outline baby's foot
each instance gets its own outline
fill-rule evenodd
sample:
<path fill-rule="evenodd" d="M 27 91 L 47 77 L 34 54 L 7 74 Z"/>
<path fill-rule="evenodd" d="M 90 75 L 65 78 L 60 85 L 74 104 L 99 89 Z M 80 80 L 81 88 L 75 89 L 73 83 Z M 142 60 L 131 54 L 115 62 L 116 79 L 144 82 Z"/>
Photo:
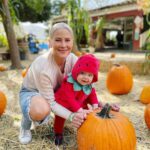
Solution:
<path fill-rule="evenodd" d="M 61 134 L 55 134 L 55 145 L 62 145 L 63 141 L 63 135 Z"/>

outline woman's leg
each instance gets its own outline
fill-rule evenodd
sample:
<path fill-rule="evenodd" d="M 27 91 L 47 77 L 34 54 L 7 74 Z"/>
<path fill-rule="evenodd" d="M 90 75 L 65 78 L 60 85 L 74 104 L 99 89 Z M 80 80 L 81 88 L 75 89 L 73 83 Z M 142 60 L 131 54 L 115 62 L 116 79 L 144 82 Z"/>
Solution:
<path fill-rule="evenodd" d="M 46 100 L 40 96 L 38 92 L 34 91 L 29 91 L 28 89 L 22 88 L 21 92 L 20 93 L 20 104 L 23 116 L 21 123 L 20 133 L 19 135 L 19 139 L 20 143 L 24 144 L 28 144 L 32 139 L 32 137 L 30 129 L 32 121 L 38 121 L 38 125 L 43 123 L 45 118 L 48 120 L 47 118 L 48 118 L 50 111 L 50 107 Z"/>
<path fill-rule="evenodd" d="M 39 95 L 35 96 L 33 96 L 31 100 L 29 113 L 30 117 L 33 121 L 43 121 L 50 113 L 50 106 L 48 102 L 44 98 Z"/>

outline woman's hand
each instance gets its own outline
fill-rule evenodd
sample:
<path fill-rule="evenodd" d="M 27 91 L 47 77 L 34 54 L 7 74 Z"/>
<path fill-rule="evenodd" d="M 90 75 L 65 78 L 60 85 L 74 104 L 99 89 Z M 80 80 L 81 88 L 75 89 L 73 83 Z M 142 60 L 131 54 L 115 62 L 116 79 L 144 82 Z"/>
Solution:
<path fill-rule="evenodd" d="M 93 111 L 92 109 L 88 107 L 88 109 L 81 109 L 83 108 L 79 109 L 76 113 L 73 113 L 74 117 L 73 115 L 72 120 L 71 122 L 74 127 L 79 128 L 81 125 L 85 120 L 87 116 L 87 114 L 88 114 Z"/>
<path fill-rule="evenodd" d="M 86 118 L 85 114 L 82 112 L 77 112 L 72 114 L 74 114 L 74 115 L 71 122 L 72 124 L 75 128 L 79 128 Z"/>

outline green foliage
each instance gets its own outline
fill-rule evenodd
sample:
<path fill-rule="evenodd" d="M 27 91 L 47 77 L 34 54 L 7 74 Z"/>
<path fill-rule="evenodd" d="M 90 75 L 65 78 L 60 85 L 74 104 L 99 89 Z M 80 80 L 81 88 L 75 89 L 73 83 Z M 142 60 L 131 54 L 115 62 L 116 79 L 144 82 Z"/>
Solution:
<path fill-rule="evenodd" d="M 68 23 L 72 28 L 74 32 L 75 38 L 75 40 L 78 46 L 78 48 L 80 48 L 80 44 L 88 44 L 89 29 L 89 25 L 91 21 L 89 15 L 87 11 L 81 7 L 81 3 L 80 0 L 68 0 L 66 7 L 67 5 L 68 17 Z"/>
<path fill-rule="evenodd" d="M 16 16 L 17 12 L 17 8 L 19 4 L 20 6 L 20 0 L 10 0 L 12 1 L 8 1 L 9 9 L 12 21 L 15 23 L 19 22 L 18 21 L 17 14 Z M 0 0 L 0 15 L 4 17 L 5 17 L 6 14 L 5 14 L 3 5 L 2 0 Z"/>
<path fill-rule="evenodd" d="M 143 72 L 144 74 L 148 74 L 150 71 L 150 52 L 146 52 L 145 55 L 145 60 L 142 67 L 143 67 Z"/>
<path fill-rule="evenodd" d="M 149 50 L 150 52 L 150 29 L 149 29 L 147 37 L 143 46 L 142 45 L 142 50 Z"/>
<path fill-rule="evenodd" d="M 150 26 L 150 12 L 146 14 L 146 20 L 149 26 Z"/>
<path fill-rule="evenodd" d="M 56 0 L 58 1 L 54 1 L 50 4 L 53 5 L 51 7 L 51 11 L 52 15 L 58 16 L 56 15 L 61 15 L 61 11 L 65 8 L 65 3 L 60 0 Z"/>
<path fill-rule="evenodd" d="M 105 17 L 100 17 L 96 23 L 96 30 L 99 34 L 102 33 L 102 30 L 106 22 L 104 18 Z"/>
<path fill-rule="evenodd" d="M 19 5 L 18 10 L 19 14 L 22 14 L 18 16 L 19 20 L 24 21 L 29 21 L 33 22 L 44 21 L 48 20 L 52 14 L 51 13 L 51 4 L 49 0 L 21 0 L 21 4 L 23 5 Z"/>
<path fill-rule="evenodd" d="M 145 42 L 143 48 L 142 46 L 142 50 L 149 50 L 150 52 L 150 42 Z"/>
<path fill-rule="evenodd" d="M 96 48 L 100 49 L 98 48 L 103 48 L 104 46 L 104 42 L 103 31 L 102 31 L 104 26 L 106 22 L 106 19 L 104 17 L 100 17 L 96 23 L 96 31 L 97 33 L 95 45 L 96 47 Z"/>
<path fill-rule="evenodd" d="M 34 10 L 36 13 L 41 14 L 42 14 L 43 11 L 46 4 L 48 4 L 49 0 L 25 0 L 26 5 Z"/>
<path fill-rule="evenodd" d="M 6 36 L 5 36 L 2 34 L 0 34 L 0 47 L 6 47 L 4 46 L 8 47 L 8 44 Z"/>
<path fill-rule="evenodd" d="M 51 5 L 50 0 L 8 0 L 9 8 L 11 16 L 13 22 L 16 23 L 18 22 L 18 19 L 22 21 L 28 21 L 35 22 L 48 20 L 52 14 L 51 11 Z M 1 0 L 0 3 L 0 15 L 6 16 L 5 15 L 3 9 L 2 3 Z"/>

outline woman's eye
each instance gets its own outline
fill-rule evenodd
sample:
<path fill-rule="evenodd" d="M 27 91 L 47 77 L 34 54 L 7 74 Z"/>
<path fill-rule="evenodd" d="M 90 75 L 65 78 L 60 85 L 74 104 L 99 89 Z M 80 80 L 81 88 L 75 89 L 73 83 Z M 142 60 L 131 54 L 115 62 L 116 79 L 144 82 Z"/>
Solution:
<path fill-rule="evenodd" d="M 70 42 L 70 39 L 67 39 L 64 41 L 69 42 Z"/>
<path fill-rule="evenodd" d="M 56 39 L 55 41 L 60 41 L 60 39 Z"/>

